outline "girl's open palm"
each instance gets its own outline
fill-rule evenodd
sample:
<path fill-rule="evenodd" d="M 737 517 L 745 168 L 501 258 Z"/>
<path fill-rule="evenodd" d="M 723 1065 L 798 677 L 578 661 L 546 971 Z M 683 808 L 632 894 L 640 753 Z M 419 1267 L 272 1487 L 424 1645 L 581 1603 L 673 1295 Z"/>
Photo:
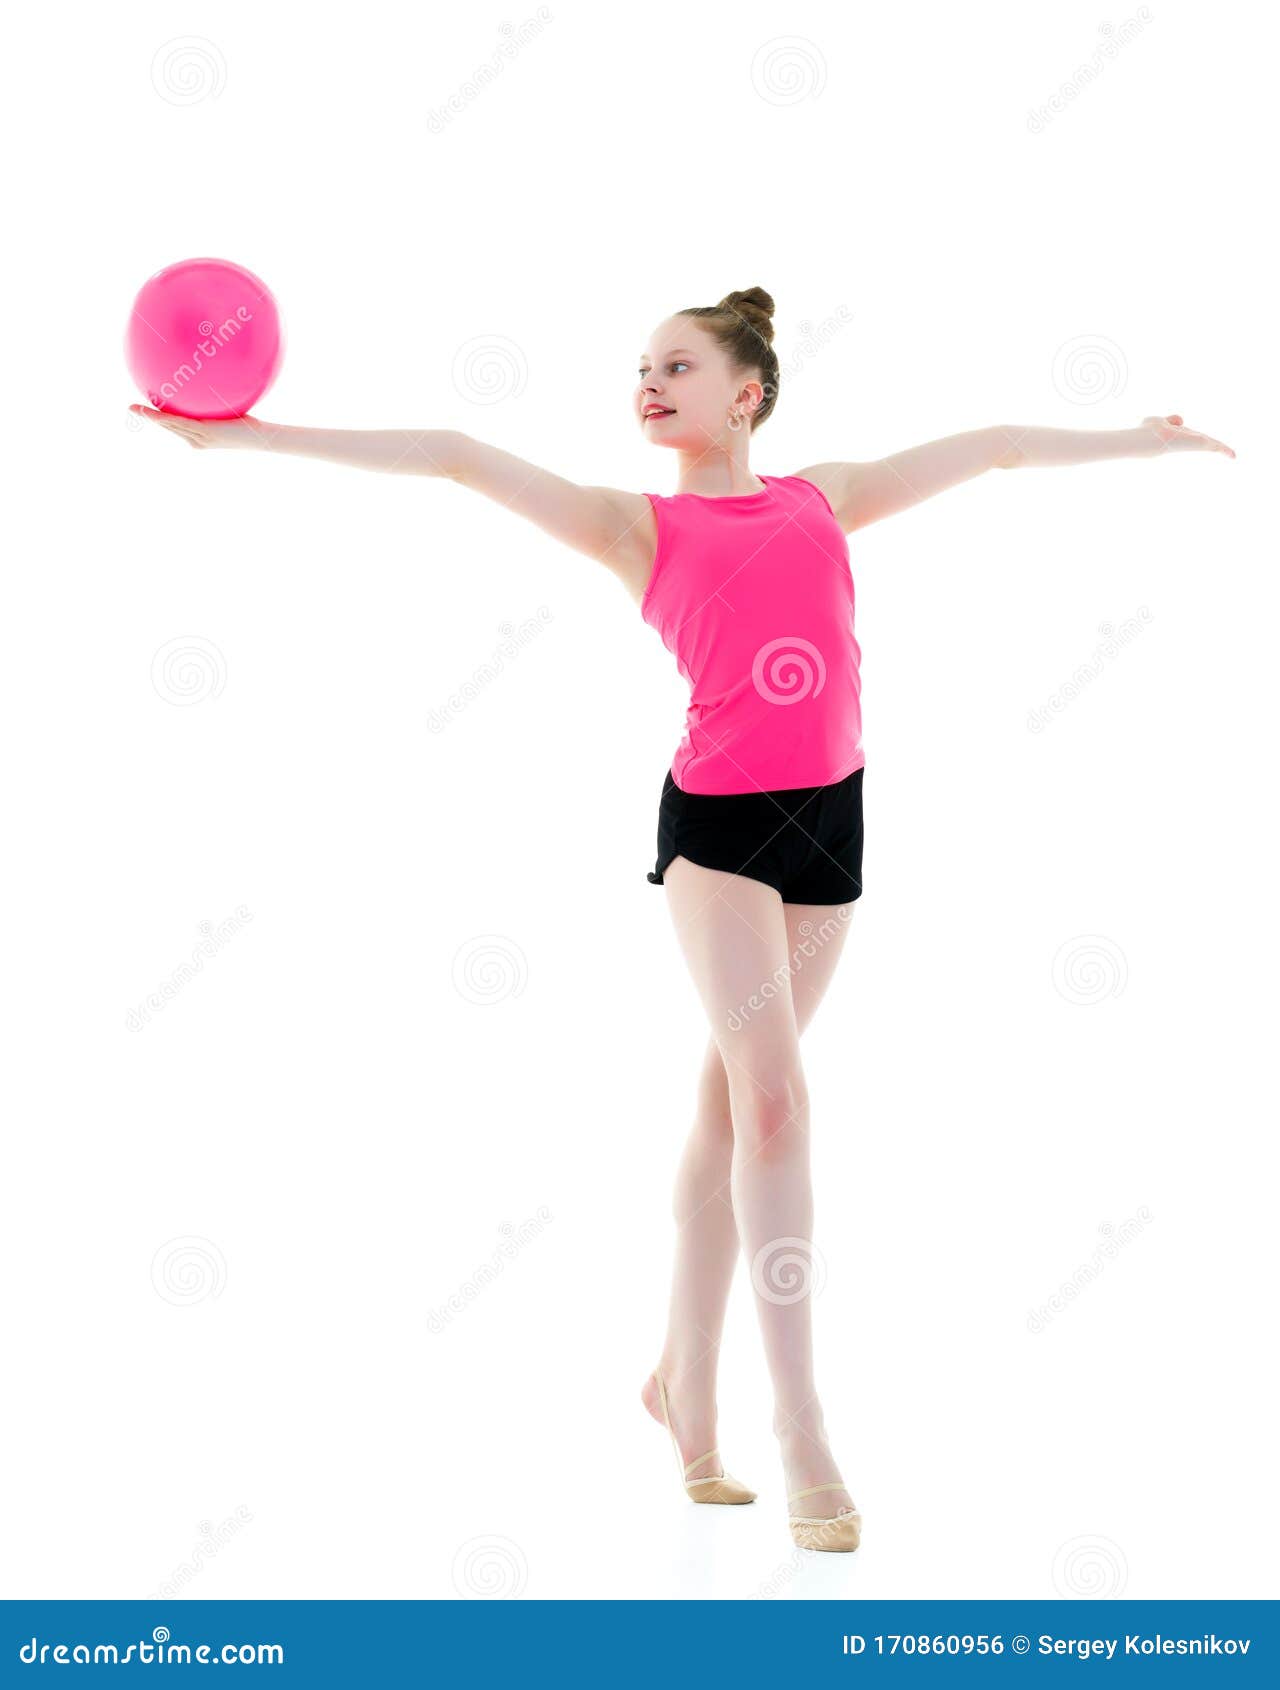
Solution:
<path fill-rule="evenodd" d="M 1152 430 L 1160 449 L 1167 450 L 1220 451 L 1234 458 L 1236 454 L 1233 449 L 1213 438 L 1184 426 L 1180 415 L 1150 416 L 1143 419 L 1144 426 Z"/>
<path fill-rule="evenodd" d="M 141 404 L 132 404 L 129 408 L 131 412 L 159 424 L 187 441 L 193 448 L 228 447 L 253 443 L 255 431 L 260 431 L 262 425 L 247 416 L 222 420 L 201 420 L 159 411 Z"/>

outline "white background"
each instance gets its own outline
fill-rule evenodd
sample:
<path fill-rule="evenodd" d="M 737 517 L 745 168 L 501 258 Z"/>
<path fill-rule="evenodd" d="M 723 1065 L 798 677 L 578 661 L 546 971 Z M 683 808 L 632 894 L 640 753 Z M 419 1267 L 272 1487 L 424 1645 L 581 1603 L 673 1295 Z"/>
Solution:
<path fill-rule="evenodd" d="M 28 9 L 10 29 L 6 458 L 13 477 L 0 668 L 5 812 L 5 1593 L 12 1596 L 387 1597 L 1263 1597 L 1277 1593 L 1273 1438 L 1275 1097 L 1263 1048 L 1275 1022 L 1275 302 L 1268 239 L 1275 36 L 1262 8 L 1042 6 L 581 5 L 520 9 L 226 4 Z M 885 452 L 991 422 L 1118 428 L 1174 410 L 1239 452 L 990 474 L 851 537 L 864 667 L 866 882 L 842 965 L 804 1045 L 816 1143 L 819 1380 L 833 1446 L 866 1521 L 858 1555 L 792 1555 L 758 1333 L 741 1263 L 722 1356 L 720 1446 L 761 1497 L 751 1509 L 694 1508 L 638 1392 L 661 1347 L 673 1237 L 669 1194 L 707 1032 L 652 866 L 659 790 L 682 726 L 685 689 L 668 654 L 609 572 L 465 488 L 270 456 L 200 452 L 131 419 L 121 337 L 134 291 L 160 266 L 207 253 L 248 264 L 280 299 L 289 350 L 261 417 L 299 425 L 460 428 L 582 482 L 672 492 L 676 465 L 641 440 L 630 410 L 638 351 L 664 315 L 758 283 L 775 295 L 783 391 L 751 459 L 766 475 Z M 125 1020 L 240 905 L 253 918 L 140 1030 Z M 1150 618 L 1038 734 L 1027 720 L 1143 606 Z M 542 627 L 439 733 L 428 720 L 521 623 Z M 441 1331 L 429 1322 L 539 1210 L 549 1218 Z M 196 700 L 180 704 L 152 675 L 172 641 L 195 648 Z M 1081 1290 L 1034 1333 L 1027 1318 L 1075 1278 Z M 1081 1269 L 1137 1218 L 1134 1235 L 1091 1280 Z"/>

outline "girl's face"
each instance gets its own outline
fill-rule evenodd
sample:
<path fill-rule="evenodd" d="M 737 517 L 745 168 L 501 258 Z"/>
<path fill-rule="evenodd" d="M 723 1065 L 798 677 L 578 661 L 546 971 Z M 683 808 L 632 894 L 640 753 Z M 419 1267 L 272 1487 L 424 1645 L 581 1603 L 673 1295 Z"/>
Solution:
<path fill-rule="evenodd" d="M 724 352 L 693 320 L 677 315 L 659 325 L 638 362 L 638 381 L 634 402 L 638 423 L 649 442 L 701 455 L 712 447 L 745 438 L 750 415 L 763 399 L 763 388 L 758 380 L 734 381 Z M 734 407 L 741 409 L 743 430 L 729 429 L 728 416 Z"/>

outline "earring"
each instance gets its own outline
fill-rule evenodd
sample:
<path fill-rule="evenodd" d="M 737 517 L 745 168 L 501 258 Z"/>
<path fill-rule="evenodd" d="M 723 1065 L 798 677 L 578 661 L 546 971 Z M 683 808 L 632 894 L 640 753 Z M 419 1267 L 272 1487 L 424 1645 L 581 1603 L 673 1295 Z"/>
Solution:
<path fill-rule="evenodd" d="M 728 427 L 732 430 L 736 431 L 741 429 L 743 424 L 740 412 L 732 411 L 728 415 Z"/>

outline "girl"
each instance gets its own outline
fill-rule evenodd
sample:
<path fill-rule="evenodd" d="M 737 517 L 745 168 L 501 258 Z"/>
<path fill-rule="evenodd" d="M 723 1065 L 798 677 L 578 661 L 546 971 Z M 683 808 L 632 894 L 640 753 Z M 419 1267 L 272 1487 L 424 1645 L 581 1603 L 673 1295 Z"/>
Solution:
<path fill-rule="evenodd" d="M 861 884 L 863 758 L 854 596 L 846 534 L 994 468 L 1059 465 L 1185 451 L 1234 451 L 1171 417 L 1148 416 L 1136 429 L 1092 431 L 997 425 L 960 433 L 871 462 L 821 462 L 789 475 L 760 476 L 749 466 L 749 440 L 776 407 L 779 379 L 769 294 L 756 287 L 664 319 L 641 357 L 632 408 L 646 439 L 675 453 L 678 492 L 668 496 L 577 484 L 456 430 L 342 431 L 269 425 L 251 417 L 209 423 L 131 406 L 197 447 L 246 447 L 396 473 L 446 477 L 498 502 L 610 569 L 672 652 L 691 689 L 685 732 L 662 785 L 653 883 L 664 885 L 682 951 L 711 1024 L 694 1120 L 673 1195 L 677 1240 L 665 1346 L 640 1395 L 649 1413 L 669 1430 L 688 1495 L 700 1503 L 745 1504 L 756 1494 L 726 1472 L 716 1447 L 716 1371 L 725 1307 L 740 1247 L 745 1253 L 774 1393 L 774 1425 L 785 1475 L 791 1535 L 800 1547 L 848 1552 L 859 1545 L 860 1519 L 827 1439 L 814 1374 L 810 1320 L 812 1200 L 809 1172 L 809 1100 L 798 1047 L 838 963 Z"/>

